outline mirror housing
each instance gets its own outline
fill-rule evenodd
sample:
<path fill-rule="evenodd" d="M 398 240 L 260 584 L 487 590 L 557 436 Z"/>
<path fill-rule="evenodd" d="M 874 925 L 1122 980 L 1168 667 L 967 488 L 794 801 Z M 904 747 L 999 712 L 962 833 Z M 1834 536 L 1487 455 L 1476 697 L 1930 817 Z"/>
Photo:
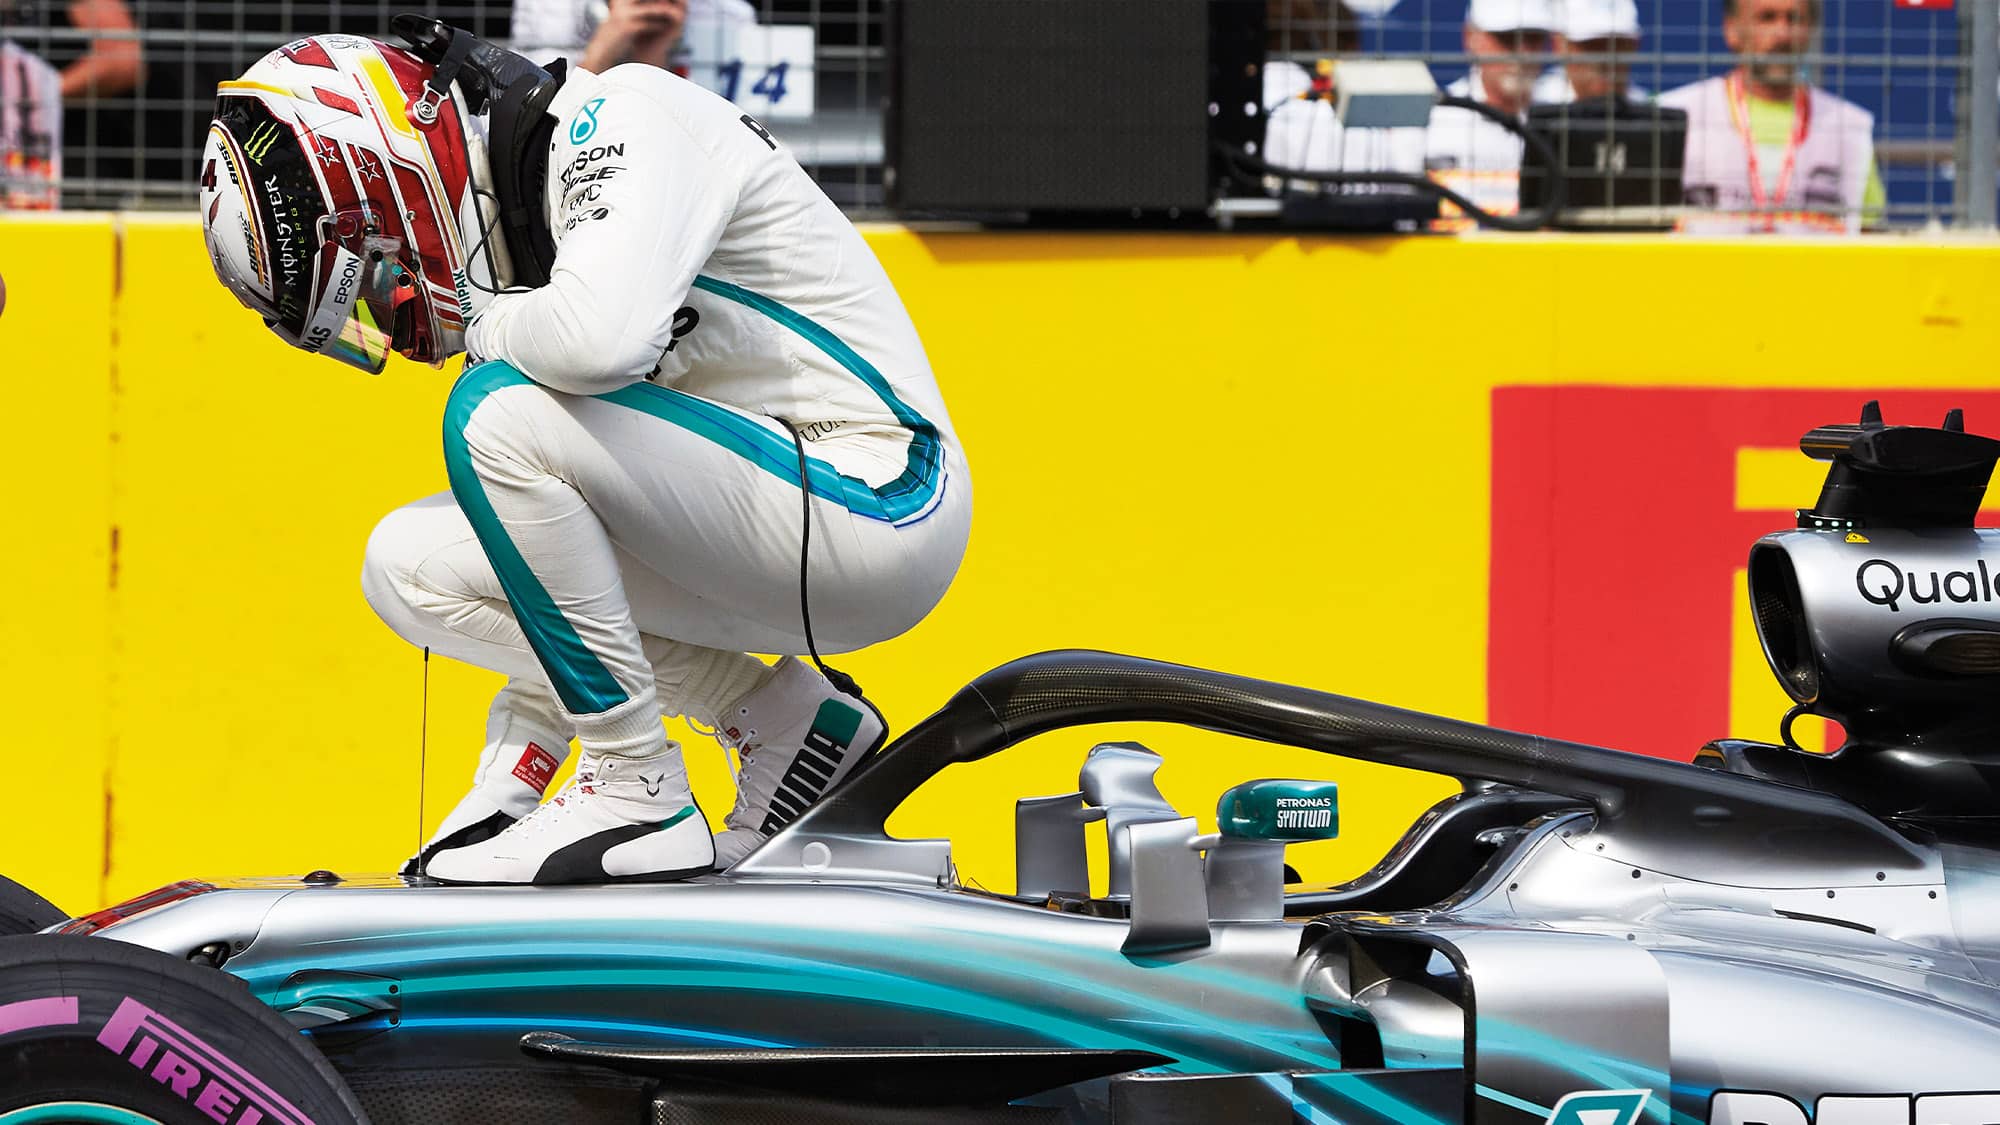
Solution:
<path fill-rule="evenodd" d="M 1289 843 L 1338 838 L 1339 831 L 1338 788 L 1335 782 L 1280 779 L 1263 779 L 1239 784 L 1224 793 L 1217 805 L 1217 826 L 1224 839 L 1271 841 Z"/>
<path fill-rule="evenodd" d="M 1259 779 L 1230 788 L 1218 802 L 1216 835 L 1195 836 L 1193 819 L 1129 826 L 1129 854 L 1132 867 L 1131 928 L 1123 949 L 1130 955 L 1206 946 L 1209 923 L 1279 921 L 1284 915 L 1284 851 L 1287 844 L 1338 837 L 1338 787 L 1334 782 L 1290 779 Z"/>
<path fill-rule="evenodd" d="M 1337 838 L 1339 829 L 1337 785 L 1333 782 L 1286 779 L 1263 779 L 1240 784 L 1225 792 L 1217 804 L 1218 835 L 1208 839 L 1205 875 L 1210 914 L 1213 921 L 1277 921 L 1284 916 L 1284 850 L 1288 843 Z"/>

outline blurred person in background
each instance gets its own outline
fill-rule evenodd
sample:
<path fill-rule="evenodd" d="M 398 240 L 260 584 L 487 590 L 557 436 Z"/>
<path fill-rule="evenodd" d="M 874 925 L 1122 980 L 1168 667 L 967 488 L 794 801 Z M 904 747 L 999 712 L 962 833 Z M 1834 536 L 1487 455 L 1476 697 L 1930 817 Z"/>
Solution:
<path fill-rule="evenodd" d="M 1421 127 L 1346 129 L 1338 119 L 1332 82 L 1339 68 L 1326 59 L 1316 59 L 1312 68 L 1285 56 L 1298 53 L 1341 55 L 1360 52 L 1359 18 L 1343 0 L 1267 0 L 1267 54 L 1262 95 L 1267 114 L 1264 160 L 1277 167 L 1319 172 L 1389 170 L 1420 174 L 1423 168 L 1424 131 Z M 1318 184 L 1300 180 L 1298 188 L 1318 191 Z"/>
<path fill-rule="evenodd" d="M 1730 72 L 1661 94 L 1659 104 L 1688 111 L 1689 121 L 1683 181 L 1686 204 L 1712 213 L 1690 215 L 1681 228 L 1701 233 L 1787 232 L 1852 232 L 1881 214 L 1885 196 L 1874 155 L 1870 112 L 1806 82 L 1801 59 L 1815 41 L 1820 19 L 1820 0 L 1723 0 L 1723 30 L 1727 45 L 1742 60 Z"/>
<path fill-rule="evenodd" d="M 309 35 L 331 33 L 375 36 L 385 34 L 393 11 L 423 6 L 404 0 L 341 0 L 337 3 L 235 0 L 0 0 L 0 31 L 64 69 L 66 82 L 97 85 L 98 96 L 69 97 L 63 112 L 63 194 L 66 205 L 110 208 L 162 203 L 185 209 L 213 106 L 212 92 L 218 82 L 233 78 L 271 47 Z M 479 35 L 503 38 L 510 15 L 505 0 L 488 0 L 462 17 Z M 108 34 L 136 27 L 137 39 Z M 105 32 L 87 40 L 83 32 Z"/>
<path fill-rule="evenodd" d="M 1445 93 L 1484 103 L 1503 113 L 1523 118 L 1550 45 L 1555 19 L 1548 0 L 1471 0 L 1463 35 L 1465 48 L 1473 63 L 1469 73 L 1446 87 Z M 1440 106 L 1432 111 L 1426 135 L 1426 165 L 1434 178 L 1492 213 L 1510 214 L 1518 211 L 1519 177 L 1524 141 L 1500 124 L 1464 108 Z"/>
<path fill-rule="evenodd" d="M 72 177 L 98 177 L 128 180 L 136 175 L 132 151 L 136 144 L 139 104 L 134 97 L 148 72 L 132 9 L 126 0 L 0 0 L 0 32 L 29 48 L 58 70 L 60 127 L 50 131 L 49 164 Z M 71 202 L 103 202 L 85 195 Z M 10 159 L 25 162 L 28 158 L 18 154 Z"/>
<path fill-rule="evenodd" d="M 1631 59 L 1642 45 L 1636 0 L 1563 0 L 1554 45 L 1563 62 L 1544 73 L 1534 84 L 1531 99 L 1535 104 L 1562 104 L 1622 95 L 1627 101 L 1642 102 L 1650 98 L 1649 91 L 1630 80 Z"/>
<path fill-rule="evenodd" d="M 690 60 L 689 27 L 754 26 L 757 14 L 748 0 L 514 0 L 512 22 L 513 49 L 543 65 L 561 56 L 596 74 L 624 62 L 638 62 L 668 68 L 686 77 Z"/>
<path fill-rule="evenodd" d="M 0 37 L 0 210 L 54 210 L 59 204 L 61 169 L 61 78 L 57 70 L 27 48 Z"/>
<path fill-rule="evenodd" d="M 62 95 L 65 100 L 115 96 L 135 90 L 146 74 L 141 42 L 133 36 L 135 26 L 132 11 L 126 0 L 0 0 L 0 29 L 16 26 L 26 29 L 69 30 L 86 33 L 105 32 L 126 34 L 94 35 L 52 44 L 51 59 L 59 64 Z"/>

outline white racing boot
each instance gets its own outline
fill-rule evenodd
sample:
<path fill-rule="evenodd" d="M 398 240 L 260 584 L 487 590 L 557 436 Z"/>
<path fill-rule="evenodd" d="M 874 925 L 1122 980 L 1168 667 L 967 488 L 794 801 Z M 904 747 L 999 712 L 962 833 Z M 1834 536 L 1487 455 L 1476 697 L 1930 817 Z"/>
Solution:
<path fill-rule="evenodd" d="M 425 868 L 431 878 L 447 883 L 541 884 L 671 881 L 706 872 L 713 866 L 714 848 L 709 828 L 689 789 L 678 744 L 669 743 L 667 751 L 644 759 L 584 753 L 572 781 L 554 797 L 489 841 L 435 854 Z"/>
<path fill-rule="evenodd" d="M 490 840 L 537 807 L 554 777 L 570 753 L 569 736 L 548 688 L 522 680 L 513 680 L 496 697 L 489 711 L 485 742 L 469 792 L 452 809 L 417 854 L 406 861 L 398 873 L 407 877 L 422 875 L 429 859 L 438 853 Z"/>
<path fill-rule="evenodd" d="M 717 865 L 726 868 L 747 855 L 849 775 L 861 759 L 882 745 L 887 724 L 873 705 L 861 697 L 844 694 L 815 669 L 799 659 L 783 658 L 763 685 L 743 698 L 732 714 L 726 714 L 715 735 L 740 755 L 737 799 L 715 841 Z"/>

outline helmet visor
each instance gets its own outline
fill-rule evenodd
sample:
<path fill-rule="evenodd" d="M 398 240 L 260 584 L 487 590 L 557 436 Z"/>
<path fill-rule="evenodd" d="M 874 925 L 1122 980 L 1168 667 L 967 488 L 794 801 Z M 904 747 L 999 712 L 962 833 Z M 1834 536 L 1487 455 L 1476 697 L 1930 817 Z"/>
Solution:
<path fill-rule="evenodd" d="M 331 264 L 322 276 L 322 290 L 311 304 L 316 313 L 302 335 L 294 341 L 299 348 L 327 356 L 371 374 L 381 373 L 394 342 L 363 295 L 370 271 L 361 258 L 336 243 L 325 245 L 320 257 Z"/>
<path fill-rule="evenodd" d="M 326 253 L 344 251 L 360 261 L 359 300 L 367 309 L 372 322 L 391 337 L 394 350 L 409 356 L 421 343 L 430 314 L 423 293 L 421 266 L 411 260 L 402 238 L 386 233 L 383 218 L 372 205 L 338 211 L 327 218 Z"/>
<path fill-rule="evenodd" d="M 390 336 L 377 326 L 367 304 L 361 303 L 353 307 L 352 314 L 318 352 L 370 374 L 380 374 L 392 349 Z"/>

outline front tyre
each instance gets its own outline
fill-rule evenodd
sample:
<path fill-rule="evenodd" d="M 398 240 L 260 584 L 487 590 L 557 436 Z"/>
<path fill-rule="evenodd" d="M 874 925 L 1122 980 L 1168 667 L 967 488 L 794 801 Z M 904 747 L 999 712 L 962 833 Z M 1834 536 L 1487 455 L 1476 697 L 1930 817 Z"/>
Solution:
<path fill-rule="evenodd" d="M 252 996 L 236 977 L 155 951 L 104 938 L 30 935 L 0 939 L 0 1125 L 365 1125 L 365 1115 L 324 1058 L 307 1039 Z"/>

